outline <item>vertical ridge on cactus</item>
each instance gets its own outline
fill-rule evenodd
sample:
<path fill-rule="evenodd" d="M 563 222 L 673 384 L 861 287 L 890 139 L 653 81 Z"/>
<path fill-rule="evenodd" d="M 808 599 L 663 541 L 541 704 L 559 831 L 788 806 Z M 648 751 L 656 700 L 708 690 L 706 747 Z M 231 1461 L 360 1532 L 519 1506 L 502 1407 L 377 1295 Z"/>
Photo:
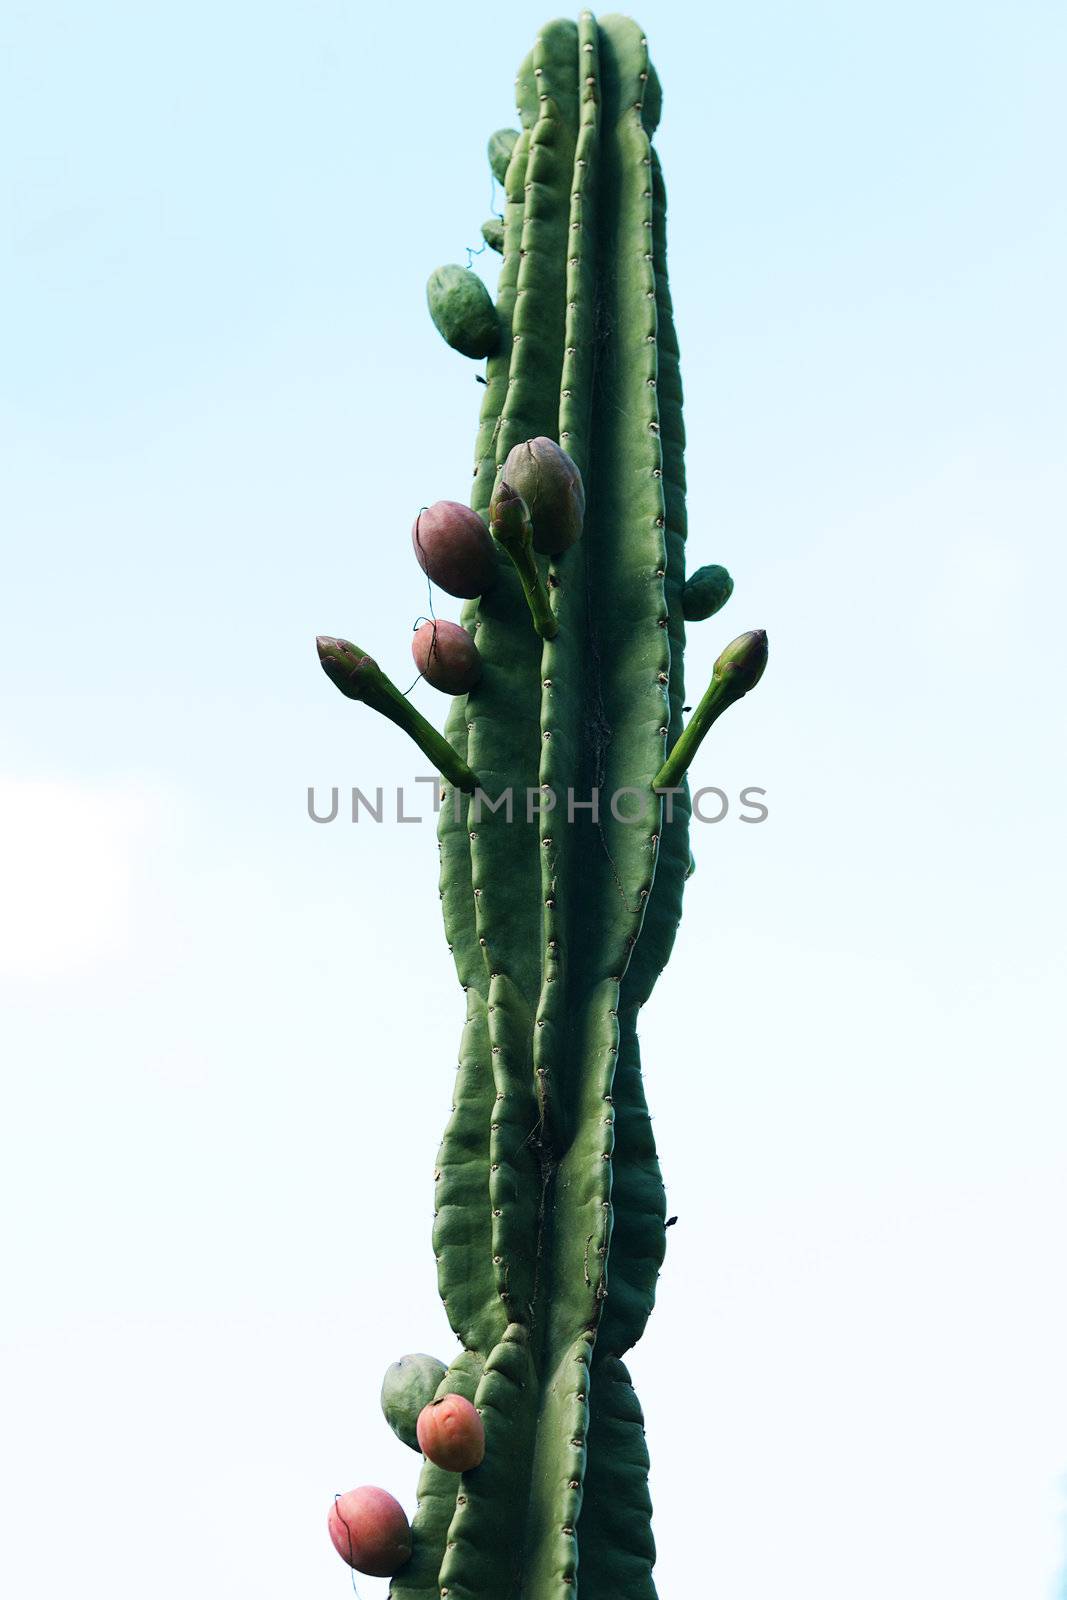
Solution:
<path fill-rule="evenodd" d="M 468 1005 L 451 1108 L 434 1175 L 433 1244 L 441 1302 L 462 1348 L 435 1391 L 473 1404 L 484 1426 L 485 1459 L 457 1476 L 425 1460 L 412 1530 L 413 1553 L 390 1587 L 398 1600 L 655 1600 L 648 1464 L 640 1405 L 621 1357 L 638 1341 L 653 1308 L 666 1237 L 665 1197 L 642 1079 L 636 1020 L 672 950 L 691 862 L 685 769 L 721 707 L 751 686 L 754 645 L 723 652 L 731 680 L 682 732 L 686 513 L 681 374 L 667 273 L 665 183 L 652 144 L 662 93 L 641 29 L 624 16 L 546 23 L 516 79 L 520 131 L 492 135 L 489 158 L 505 193 L 495 324 L 476 439 L 471 508 L 511 556 L 462 614 L 482 675 L 451 707 L 443 740 L 452 754 L 439 818 L 440 890 L 446 937 Z M 504 475 L 508 459 L 578 476 L 564 493 L 566 537 L 533 539 L 526 504 Z M 669 808 L 654 787 L 665 770 L 678 778 Z"/>

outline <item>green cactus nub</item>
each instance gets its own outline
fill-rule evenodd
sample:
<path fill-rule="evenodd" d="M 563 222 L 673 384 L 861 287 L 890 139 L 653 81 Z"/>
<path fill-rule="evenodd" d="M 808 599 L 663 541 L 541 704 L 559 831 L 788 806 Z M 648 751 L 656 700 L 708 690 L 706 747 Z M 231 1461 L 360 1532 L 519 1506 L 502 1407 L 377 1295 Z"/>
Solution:
<path fill-rule="evenodd" d="M 720 565 L 707 565 L 700 568 L 688 578 L 682 591 L 682 613 L 687 621 L 703 621 L 717 613 L 729 600 L 733 592 L 733 581 L 728 571 Z"/>
<path fill-rule="evenodd" d="M 485 285 L 473 270 L 451 264 L 437 268 L 430 276 L 427 287 L 427 300 L 432 320 L 444 339 L 453 348 L 474 360 L 492 355 L 500 344 L 500 325 L 498 315 Z"/>

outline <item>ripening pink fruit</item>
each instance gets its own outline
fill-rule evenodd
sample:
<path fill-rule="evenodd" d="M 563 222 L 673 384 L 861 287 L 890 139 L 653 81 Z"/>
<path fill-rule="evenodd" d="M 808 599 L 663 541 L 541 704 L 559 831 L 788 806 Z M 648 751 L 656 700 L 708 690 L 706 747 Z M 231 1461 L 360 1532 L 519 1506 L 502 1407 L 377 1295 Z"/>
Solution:
<path fill-rule="evenodd" d="M 411 1531 L 405 1512 L 397 1500 L 385 1490 L 372 1486 L 362 1486 L 339 1496 L 330 1509 L 327 1526 L 336 1551 L 349 1566 L 364 1574 L 381 1577 L 394 1575 L 409 1559 L 412 1551 Z"/>
<path fill-rule="evenodd" d="M 448 593 L 459 598 L 473 598 L 480 595 L 493 584 L 497 571 L 497 555 L 485 522 L 469 507 L 452 501 L 439 501 L 419 513 L 412 528 L 412 540 L 417 560 L 429 578 Z"/>
<path fill-rule="evenodd" d="M 430 685 L 444 692 L 454 695 L 465 693 L 478 682 L 482 674 L 482 661 L 476 646 L 464 628 L 450 621 L 426 621 L 417 629 L 412 642 L 412 655 L 418 670 Z"/>
<path fill-rule="evenodd" d="M 481 1417 L 472 1403 L 458 1394 L 451 1394 L 424 1407 L 418 1418 L 416 1431 L 419 1445 L 428 1460 L 446 1471 L 467 1472 L 481 1464 L 485 1454 L 485 1432 Z"/>

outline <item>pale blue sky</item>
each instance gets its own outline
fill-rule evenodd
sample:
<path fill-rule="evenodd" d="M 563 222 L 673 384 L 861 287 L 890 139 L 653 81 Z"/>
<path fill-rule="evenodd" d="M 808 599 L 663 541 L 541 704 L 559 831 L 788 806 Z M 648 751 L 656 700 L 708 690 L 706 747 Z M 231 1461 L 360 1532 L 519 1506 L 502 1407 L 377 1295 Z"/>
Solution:
<path fill-rule="evenodd" d="M 546 12 L 521 6 L 9 4 L 0 23 L 3 228 L 0 951 L 6 1063 L 0 1173 L 5 1219 L 0 1580 L 24 1600 L 210 1596 L 329 1600 L 349 1591 L 324 1529 L 331 1493 L 372 1480 L 411 1500 L 417 1464 L 377 1414 L 381 1371 L 407 1349 L 452 1354 L 429 1251 L 432 1162 L 448 1106 L 462 1006 L 439 926 L 431 827 L 315 828 L 305 815 L 306 786 L 404 781 L 425 769 L 399 736 L 335 694 L 314 659 L 317 631 L 354 636 L 406 685 L 410 624 L 427 606 L 407 531 L 421 503 L 465 496 L 479 396 L 472 366 L 440 343 L 424 311 L 427 273 L 476 244 L 491 196 L 483 142 L 512 117 L 511 78 Z M 690 632 L 691 683 L 741 628 L 770 629 L 768 676 L 701 752 L 702 782 L 768 788 L 769 822 L 701 828 L 679 949 L 643 1024 L 649 1086 L 675 1227 L 652 1326 L 632 1362 L 652 1445 L 661 1588 L 748 1600 L 1054 1600 L 1067 1558 L 1064 947 L 1065 229 L 1062 200 L 1067 17 L 1052 3 L 692 7 L 664 0 L 641 13 L 663 82 L 672 277 L 688 398 L 691 562 L 723 561 L 737 580 L 727 612 Z M 421 685 L 415 703 L 441 721 L 444 702 Z"/>

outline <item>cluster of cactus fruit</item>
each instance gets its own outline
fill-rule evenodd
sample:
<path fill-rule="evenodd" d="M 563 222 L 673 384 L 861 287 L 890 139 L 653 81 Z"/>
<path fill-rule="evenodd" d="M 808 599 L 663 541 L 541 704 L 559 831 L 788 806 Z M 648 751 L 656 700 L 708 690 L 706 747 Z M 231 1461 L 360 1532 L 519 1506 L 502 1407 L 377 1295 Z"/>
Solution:
<path fill-rule="evenodd" d="M 665 189 L 652 143 L 662 96 L 641 29 L 628 18 L 547 24 L 516 79 L 521 130 L 493 134 L 489 161 L 505 192 L 505 213 L 482 230 L 503 257 L 495 305 L 473 270 L 450 265 L 432 274 L 428 295 L 432 319 L 452 347 L 487 364 L 470 507 L 440 501 L 415 517 L 414 554 L 432 582 L 465 602 L 461 623 L 428 622 L 414 635 L 414 657 L 425 680 L 454 697 L 442 737 L 362 650 L 342 639 L 319 638 L 320 661 L 337 687 L 404 727 L 441 774 L 440 887 L 446 934 L 468 1005 L 450 1116 L 437 1160 L 433 1237 L 441 1299 L 462 1349 L 448 1368 L 424 1356 L 403 1357 L 387 1374 L 382 1406 L 397 1436 L 425 1455 L 413 1524 L 385 1490 L 365 1488 L 340 1497 L 329 1515 L 334 1545 L 353 1567 L 391 1576 L 394 1600 L 584 1600 L 654 1600 L 651 1516 L 642 1414 L 622 1357 L 639 1339 L 652 1308 L 666 1241 L 666 1205 L 639 1064 L 637 1018 L 670 954 L 691 862 L 686 772 L 714 719 L 758 682 L 768 655 L 763 631 L 741 634 L 718 657 L 707 693 L 683 728 L 685 623 L 714 615 L 733 590 L 723 567 L 704 566 L 686 582 L 682 396 L 665 252 Z"/>

